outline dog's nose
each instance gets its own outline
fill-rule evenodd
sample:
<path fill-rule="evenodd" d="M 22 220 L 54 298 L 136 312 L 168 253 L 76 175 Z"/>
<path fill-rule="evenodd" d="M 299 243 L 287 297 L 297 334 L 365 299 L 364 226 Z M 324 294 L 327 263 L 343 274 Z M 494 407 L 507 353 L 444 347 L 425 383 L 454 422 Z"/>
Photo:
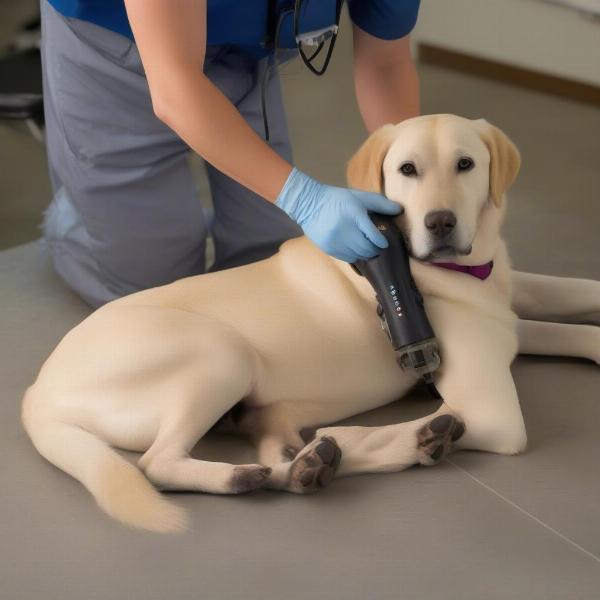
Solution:
<path fill-rule="evenodd" d="M 438 238 L 442 238 L 450 234 L 456 225 L 457 220 L 455 215 L 452 211 L 446 210 L 442 210 L 438 211 L 433 211 L 428 213 L 425 217 L 424 221 L 426 228 L 430 231 L 432 235 Z"/>

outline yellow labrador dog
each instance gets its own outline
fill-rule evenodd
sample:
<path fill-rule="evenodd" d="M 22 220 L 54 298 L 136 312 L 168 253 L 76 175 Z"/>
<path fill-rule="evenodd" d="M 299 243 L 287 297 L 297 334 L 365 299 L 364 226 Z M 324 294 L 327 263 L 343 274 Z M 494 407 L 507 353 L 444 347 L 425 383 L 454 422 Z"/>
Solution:
<path fill-rule="evenodd" d="M 516 455 L 526 447 L 526 433 L 510 366 L 517 352 L 577 356 L 600 362 L 600 328 L 581 323 L 600 322 L 600 283 L 512 272 L 504 242 L 498 234 L 505 210 L 505 192 L 517 175 L 520 161 L 516 148 L 502 132 L 485 121 L 435 114 L 383 127 L 368 139 L 348 165 L 349 184 L 356 188 L 380 192 L 405 207 L 397 222 L 412 253 L 411 267 L 441 348 L 442 366 L 435 379 L 444 401 L 434 415 L 386 427 L 336 427 L 320 429 L 308 444 L 300 433 L 304 428 L 333 422 L 390 403 L 407 393 L 417 381 L 398 367 L 391 345 L 380 327 L 373 290 L 349 265 L 325 255 L 306 238 L 291 239 L 273 258 L 239 268 L 190 278 L 125 297 L 99 309 L 64 337 L 24 396 L 23 424 L 41 455 L 86 485 L 104 511 L 126 524 L 157 531 L 173 531 L 185 527 L 185 514 L 155 489 L 237 494 L 264 486 L 301 493 L 317 490 L 337 475 L 398 471 L 415 464 L 433 465 L 453 449 L 465 448 Z M 223 428 L 253 435 L 258 445 L 259 464 L 237 465 L 199 460 L 189 455 L 193 447 L 218 421 Z M 144 452 L 136 468 L 110 447 Z M 488 266 L 484 278 L 455 265 Z M 455 270 L 435 265 L 452 260 Z"/>

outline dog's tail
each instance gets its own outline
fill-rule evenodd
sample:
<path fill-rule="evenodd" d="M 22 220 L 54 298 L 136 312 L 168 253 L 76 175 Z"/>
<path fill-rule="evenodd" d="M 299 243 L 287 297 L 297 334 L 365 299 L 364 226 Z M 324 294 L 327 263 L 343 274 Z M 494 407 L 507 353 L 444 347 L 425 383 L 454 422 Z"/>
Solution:
<path fill-rule="evenodd" d="M 23 424 L 37 450 L 50 462 L 81 482 L 92 494 L 103 511 L 123 523 L 133 527 L 165 533 L 179 532 L 186 528 L 187 519 L 184 510 L 171 503 L 153 487 L 140 470 L 125 460 L 101 439 L 79 427 L 59 420 L 40 411 L 39 403 L 32 409 L 31 387 L 25 395 L 22 416 Z"/>

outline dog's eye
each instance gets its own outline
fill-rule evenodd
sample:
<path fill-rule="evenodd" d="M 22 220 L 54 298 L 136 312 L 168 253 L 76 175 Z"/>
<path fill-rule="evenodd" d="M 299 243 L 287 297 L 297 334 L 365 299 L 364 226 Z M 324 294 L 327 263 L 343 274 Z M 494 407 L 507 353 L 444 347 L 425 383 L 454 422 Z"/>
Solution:
<path fill-rule="evenodd" d="M 460 171 L 467 171 L 473 168 L 474 166 L 474 162 L 471 158 L 467 157 L 463 157 L 458 160 L 457 165 L 457 170 Z"/>
<path fill-rule="evenodd" d="M 408 177 L 417 175 L 417 171 L 415 165 L 411 162 L 406 162 L 400 166 L 399 171 L 404 175 Z"/>

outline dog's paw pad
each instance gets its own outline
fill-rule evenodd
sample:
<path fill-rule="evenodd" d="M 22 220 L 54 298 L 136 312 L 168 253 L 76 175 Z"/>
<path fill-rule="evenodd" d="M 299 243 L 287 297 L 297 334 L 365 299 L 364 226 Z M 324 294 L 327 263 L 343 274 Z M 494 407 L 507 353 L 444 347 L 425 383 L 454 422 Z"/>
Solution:
<path fill-rule="evenodd" d="M 453 443 L 462 437 L 465 431 L 465 427 L 464 423 L 452 415 L 448 414 L 444 414 L 433 419 L 419 430 L 417 437 L 417 454 L 419 463 L 427 466 L 435 464 L 452 451 Z"/>
<path fill-rule="evenodd" d="M 231 485 L 232 493 L 245 493 L 262 487 L 267 481 L 271 473 L 271 468 L 260 465 L 239 465 L 234 468 Z"/>
<path fill-rule="evenodd" d="M 328 485 L 333 479 L 341 461 L 342 452 L 332 437 L 324 437 L 316 440 L 304 449 L 296 458 L 291 466 L 290 473 L 289 490 L 299 493 L 309 493 L 314 492 Z"/>
<path fill-rule="evenodd" d="M 456 425 L 452 433 L 451 437 L 451 441 L 454 442 L 461 438 L 462 436 L 465 432 L 465 428 L 464 423 L 463 423 L 459 421 Z"/>
<path fill-rule="evenodd" d="M 437 461 L 443 456 L 444 452 L 444 448 L 443 444 L 440 444 L 430 455 L 432 460 Z"/>
<path fill-rule="evenodd" d="M 437 434 L 441 434 L 446 432 L 452 425 L 454 420 L 453 416 L 449 414 L 445 414 L 437 417 L 432 420 L 428 425 L 429 429 L 433 432 Z"/>

